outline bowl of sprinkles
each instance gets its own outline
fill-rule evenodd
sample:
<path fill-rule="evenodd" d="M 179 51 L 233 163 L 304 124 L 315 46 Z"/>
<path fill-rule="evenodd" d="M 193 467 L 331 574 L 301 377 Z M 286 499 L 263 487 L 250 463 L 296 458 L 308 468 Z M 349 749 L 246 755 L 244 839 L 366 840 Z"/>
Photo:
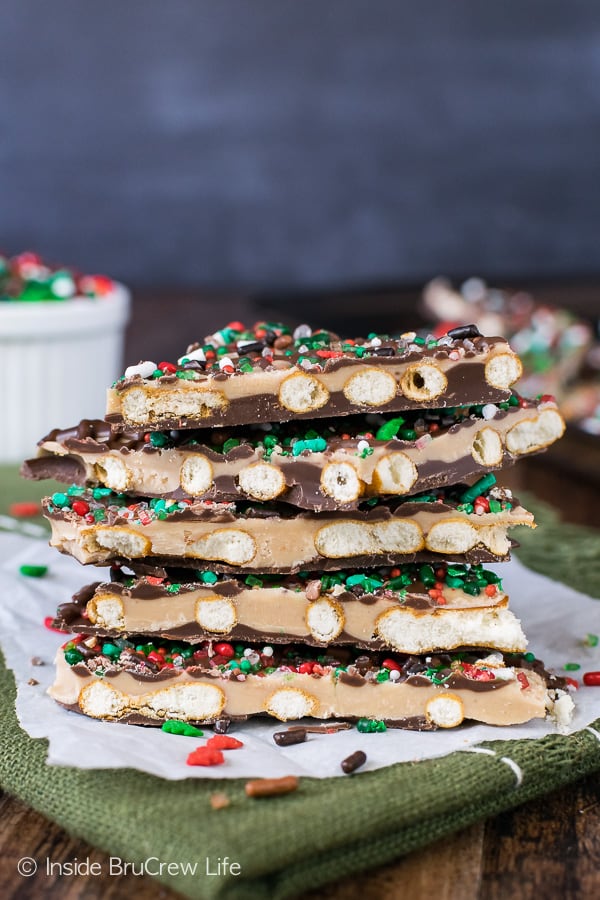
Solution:
<path fill-rule="evenodd" d="M 119 373 L 122 361 L 124 333 L 129 315 L 130 294 L 124 286 L 103 275 L 82 274 L 69 268 L 50 265 L 35 253 L 25 252 L 12 257 L 0 256 L 0 356 L 3 376 L 0 382 L 0 400 L 8 426 L 0 432 L 0 462 L 19 462 L 55 421 L 68 422 L 74 416 L 103 415 L 105 401 L 105 388 Z"/>

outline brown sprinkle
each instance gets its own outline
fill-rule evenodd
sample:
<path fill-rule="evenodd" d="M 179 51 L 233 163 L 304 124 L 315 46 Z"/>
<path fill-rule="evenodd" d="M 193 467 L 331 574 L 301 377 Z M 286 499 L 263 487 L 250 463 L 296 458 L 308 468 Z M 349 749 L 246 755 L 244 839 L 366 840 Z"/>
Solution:
<path fill-rule="evenodd" d="M 288 746 L 304 742 L 307 736 L 307 728 L 296 728 L 285 731 L 273 733 L 273 741 L 279 746 Z"/>
<path fill-rule="evenodd" d="M 36 666 L 44 666 L 44 661 L 39 657 L 36 656 L 32 657 L 30 661 L 31 665 Z"/>
<path fill-rule="evenodd" d="M 228 797 L 225 793 L 221 792 L 217 792 L 210 795 L 210 804 L 213 809 L 217 810 L 225 808 L 230 805 L 230 801 Z"/>
<path fill-rule="evenodd" d="M 299 780 L 297 776 L 283 776 L 285 777 L 274 779 L 258 779 L 247 782 L 245 786 L 245 792 L 248 797 L 258 798 L 275 796 L 290 793 L 296 790 L 299 785 Z"/>
<path fill-rule="evenodd" d="M 34 678 L 30 678 L 28 681 L 28 685 L 34 686 L 39 684 L 39 681 Z"/>
<path fill-rule="evenodd" d="M 349 774 L 355 771 L 365 763 L 367 758 L 366 754 L 363 751 L 359 750 L 353 753 L 341 762 L 341 767 L 345 774 Z"/>

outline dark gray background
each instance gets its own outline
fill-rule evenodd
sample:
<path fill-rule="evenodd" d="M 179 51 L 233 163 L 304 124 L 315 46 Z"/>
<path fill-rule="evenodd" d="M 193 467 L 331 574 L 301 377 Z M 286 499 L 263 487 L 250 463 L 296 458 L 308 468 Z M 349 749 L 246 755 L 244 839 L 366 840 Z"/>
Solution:
<path fill-rule="evenodd" d="M 418 281 L 439 273 L 502 276 L 594 274 L 599 272 L 600 126 L 600 9 L 597 0 L 504 0 L 500 3 L 453 1 L 412 3 L 309 0 L 156 0 L 99 3 L 76 0 L 4 0 L 1 13 L 0 244 L 10 252 L 28 247 L 89 270 L 102 270 L 134 283 L 270 286 L 323 286 Z"/>

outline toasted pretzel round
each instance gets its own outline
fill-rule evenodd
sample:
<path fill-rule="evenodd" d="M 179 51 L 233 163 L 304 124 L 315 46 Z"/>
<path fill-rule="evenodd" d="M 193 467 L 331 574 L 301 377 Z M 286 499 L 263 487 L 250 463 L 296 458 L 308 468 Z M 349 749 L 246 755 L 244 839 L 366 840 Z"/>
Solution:
<path fill-rule="evenodd" d="M 314 376 L 299 372 L 295 372 L 284 379 L 279 387 L 279 401 L 282 406 L 295 413 L 306 413 L 323 407 L 329 401 L 329 390 Z"/>
<path fill-rule="evenodd" d="M 294 720 L 313 715 L 318 707 L 318 702 L 316 698 L 305 691 L 294 688 L 280 688 L 272 693 L 265 701 L 265 711 L 270 715 L 282 721 Z"/>
<path fill-rule="evenodd" d="M 286 488 L 285 478 L 282 471 L 275 465 L 263 462 L 255 462 L 243 468 L 240 472 L 238 478 L 239 487 L 245 495 L 261 501 L 266 501 L 274 499 L 284 492 Z"/>
<path fill-rule="evenodd" d="M 188 454 L 182 464 L 180 470 L 180 484 L 181 488 L 192 496 L 200 496 L 211 489 L 213 482 L 213 468 L 211 463 L 204 455 L 195 453 Z"/>
<path fill-rule="evenodd" d="M 426 717 L 435 725 L 441 728 L 454 728 L 461 724 L 464 719 L 464 705 L 461 698 L 455 694 L 449 692 L 445 692 L 436 695 L 427 702 L 425 710 Z"/>
<path fill-rule="evenodd" d="M 367 406 L 374 407 L 384 405 L 393 399 L 397 391 L 396 379 L 389 373 L 375 367 L 364 367 L 348 379 L 344 385 L 343 392 L 346 398 L 353 404 L 360 406 Z"/>
<path fill-rule="evenodd" d="M 400 386 L 404 395 L 410 399 L 421 402 L 429 401 L 441 395 L 447 388 L 447 378 L 443 371 L 436 365 L 430 362 L 421 362 L 408 367 L 402 376 Z"/>

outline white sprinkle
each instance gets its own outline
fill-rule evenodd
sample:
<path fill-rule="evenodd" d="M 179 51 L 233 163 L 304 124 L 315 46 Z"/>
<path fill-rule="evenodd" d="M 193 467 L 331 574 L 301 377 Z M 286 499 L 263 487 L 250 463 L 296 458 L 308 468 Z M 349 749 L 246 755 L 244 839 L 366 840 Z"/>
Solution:
<path fill-rule="evenodd" d="M 389 680 L 393 682 L 399 681 L 401 676 L 400 672 L 397 670 L 390 670 Z"/>
<path fill-rule="evenodd" d="M 373 337 L 370 343 L 372 347 L 377 347 L 381 346 L 382 342 L 382 340 L 378 337 Z"/>
<path fill-rule="evenodd" d="M 306 345 L 302 344 L 298 349 L 298 353 L 301 354 L 307 353 L 309 349 Z"/>
<path fill-rule="evenodd" d="M 274 652 L 272 647 L 270 646 L 265 646 L 262 651 L 263 656 L 272 657 Z"/>
<path fill-rule="evenodd" d="M 305 324 L 301 324 L 294 330 L 293 335 L 293 339 L 296 340 L 312 336 L 312 330 L 309 325 Z M 300 352 L 306 352 L 305 350 Z"/>
<path fill-rule="evenodd" d="M 178 364 L 182 365 L 185 361 L 190 360 L 205 361 L 206 359 L 205 354 L 202 348 L 199 348 L 187 353 L 182 357 L 178 360 Z"/>
<path fill-rule="evenodd" d="M 224 356 L 220 358 L 219 363 L 219 367 L 222 371 L 225 367 L 233 367 L 233 363 L 230 357 L 226 356 Z"/>
<path fill-rule="evenodd" d="M 243 653 L 244 657 L 249 657 L 253 652 L 252 648 L 246 648 Z"/>
<path fill-rule="evenodd" d="M 416 336 L 416 332 L 412 331 L 412 332 L 403 333 L 401 336 L 402 339 L 409 342 L 413 341 Z"/>
<path fill-rule="evenodd" d="M 364 451 L 370 448 L 370 443 L 366 440 L 359 440 L 357 444 L 357 449 L 359 453 Z"/>
<path fill-rule="evenodd" d="M 483 405 L 482 411 L 482 415 L 485 420 L 493 419 L 498 411 L 498 407 L 494 404 L 489 404 Z"/>
<path fill-rule="evenodd" d="M 423 450 L 427 445 L 427 444 L 433 440 L 431 433 L 425 433 L 418 438 L 415 442 L 415 445 L 418 450 Z"/>
<path fill-rule="evenodd" d="M 125 373 L 124 372 L 126 378 L 139 375 L 143 378 L 147 378 L 150 377 L 157 367 L 155 363 L 151 361 L 142 361 L 136 365 L 126 368 Z"/>

